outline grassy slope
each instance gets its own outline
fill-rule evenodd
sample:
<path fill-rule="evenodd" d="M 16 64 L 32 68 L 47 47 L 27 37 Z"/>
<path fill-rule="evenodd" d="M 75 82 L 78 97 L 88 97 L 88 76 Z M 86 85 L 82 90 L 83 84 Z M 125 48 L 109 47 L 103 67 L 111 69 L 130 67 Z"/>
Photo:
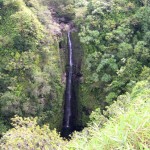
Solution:
<path fill-rule="evenodd" d="M 85 129 L 84 129 L 82 133 L 75 133 L 73 139 L 69 142 L 68 147 L 68 149 L 73 150 L 97 150 L 95 149 L 102 150 L 108 150 L 112 149 L 117 150 L 115 149 L 122 150 L 139 150 L 137 149 L 144 150 L 142 149 L 148 150 L 150 147 L 150 82 L 146 81 L 140 81 L 133 89 L 131 95 L 128 94 L 120 97 L 117 102 L 110 106 L 107 112 L 107 113 L 112 114 L 109 120 L 105 119 L 108 121 L 104 121 L 103 127 L 100 125 L 105 116 L 101 117 L 102 120 L 95 122 L 89 127 Z M 99 114 L 96 116 L 100 118 Z"/>
<path fill-rule="evenodd" d="M 55 131 L 50 131 L 46 126 L 40 127 L 36 124 L 36 120 L 32 118 L 26 118 L 22 119 L 21 117 L 17 117 L 12 119 L 14 128 L 10 130 L 1 138 L 0 143 L 1 141 L 0 148 L 4 150 L 10 148 L 16 149 L 16 150 L 21 148 L 22 150 L 29 149 L 35 149 L 58 150 L 149 150 L 150 148 L 150 87 L 150 81 L 145 80 L 137 83 L 133 89 L 131 94 L 128 93 L 124 95 L 119 96 L 117 101 L 113 105 L 109 106 L 105 114 L 109 115 L 109 119 L 104 116 L 100 115 L 98 111 L 92 114 L 93 121 L 88 125 L 90 126 L 86 128 L 81 132 L 76 132 L 70 141 L 63 141 Z"/>

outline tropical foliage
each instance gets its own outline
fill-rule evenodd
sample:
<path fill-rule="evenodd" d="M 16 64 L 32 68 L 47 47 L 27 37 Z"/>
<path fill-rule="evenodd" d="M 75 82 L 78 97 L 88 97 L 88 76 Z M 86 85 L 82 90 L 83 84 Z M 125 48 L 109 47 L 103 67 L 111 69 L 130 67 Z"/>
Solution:
<path fill-rule="evenodd" d="M 97 149 L 101 150 L 120 149 L 120 150 L 133 149 L 133 150 L 142 149 L 148 150 L 150 147 L 150 116 L 149 118 L 150 111 L 149 106 L 150 108 L 150 98 L 149 100 L 150 92 L 150 81 L 144 80 L 145 81 L 138 82 L 133 89 L 131 94 L 127 93 L 124 95 L 120 95 L 116 101 L 104 111 L 102 116 L 100 109 L 93 111 L 90 117 L 90 121 L 87 128 L 86 128 L 81 132 L 77 132 L 73 135 L 71 140 L 68 142 L 59 137 L 55 130 L 51 131 L 49 130 L 48 126 L 41 127 L 37 125 L 36 118 L 23 118 L 16 116 L 12 120 L 12 124 L 14 128 L 6 132 L 0 141 L 1 145 L 0 146 L 1 149 L 19 149 L 26 150 L 37 149 L 56 150 L 54 149 L 61 150 L 74 150 L 78 149 L 83 150 L 90 150 Z"/>
<path fill-rule="evenodd" d="M 0 149 L 5 150 L 9 149 L 20 150 L 81 150 L 92 150 L 96 149 L 101 150 L 127 150 L 146 150 L 150 149 L 150 50 L 150 4 L 149 0 L 52 0 L 0 0 L 0 138 Z M 72 34 L 73 47 L 79 50 L 73 53 L 76 55 L 75 61 L 82 61 L 80 77 L 78 77 L 80 84 L 77 90 L 78 104 L 78 115 L 77 124 L 85 128 L 80 132 L 74 132 L 71 136 L 70 142 L 61 138 L 58 129 L 60 132 L 63 115 L 63 106 L 64 82 L 61 78 L 63 72 L 66 64 L 64 58 L 67 58 L 65 50 L 66 38 L 62 37 L 61 29 L 69 24 L 76 33 Z M 61 49 L 60 39 L 65 46 Z M 83 60 L 80 60 L 81 56 L 84 52 Z M 78 36 L 81 39 L 79 44 Z"/>
<path fill-rule="evenodd" d="M 103 0 L 91 0 L 85 7 L 87 8 L 82 17 L 78 17 L 76 21 L 79 27 L 80 31 L 79 35 L 84 49 L 85 55 L 83 70 L 84 74 L 84 82 L 81 87 L 82 95 L 87 103 L 85 103 L 83 99 L 82 103 L 87 110 L 91 110 L 89 104 L 91 100 L 95 103 L 96 107 L 99 102 L 101 109 L 104 109 L 106 105 L 110 105 L 119 95 L 130 91 L 137 81 L 141 80 L 141 75 L 143 79 L 147 79 L 148 76 L 144 72 L 149 72 L 150 62 L 150 47 L 149 43 L 150 21 L 150 12 L 149 1 L 145 1 L 115 0 L 109 0 L 111 1 Z"/>
<path fill-rule="evenodd" d="M 14 128 L 8 131 L 3 137 L 0 142 L 1 142 L 0 147 L 4 150 L 13 149 L 18 150 L 22 149 L 23 150 L 32 150 L 30 149 L 41 150 L 41 149 L 50 150 L 48 149 L 55 150 L 53 149 L 61 150 L 61 148 L 65 142 L 60 138 L 56 131 L 57 130 L 50 131 L 49 127 L 45 125 L 42 127 L 38 126 L 36 120 L 36 118 L 23 118 L 16 116 L 14 117 L 16 118 L 12 118 L 12 124 Z"/>
<path fill-rule="evenodd" d="M 148 150 L 150 147 L 150 116 L 149 118 L 150 111 L 149 106 L 150 108 L 150 98 L 149 100 L 150 92 L 149 81 L 141 81 L 136 84 L 136 85 L 133 89 L 131 94 L 127 93 L 118 97 L 117 101 L 116 101 L 109 107 L 107 107 L 107 111 L 103 112 L 104 115 L 101 114 L 99 110 L 97 110 L 91 114 L 90 119 L 91 117 L 91 122 L 89 123 L 89 127 L 84 129 L 81 133 L 75 133 L 72 140 L 67 145 L 68 149 L 74 150 L 78 149 L 83 150 L 91 150 L 95 149 L 104 150 L 108 150 L 112 149 L 113 150 L 117 149 L 121 150 L 132 149 L 132 150 L 143 149 Z"/>
<path fill-rule="evenodd" d="M 17 115 L 22 116 L 38 116 L 39 120 L 41 124 L 49 122 L 50 128 L 59 127 L 61 122 L 62 101 L 63 93 L 63 87 L 61 83 L 61 71 L 59 61 L 59 53 L 58 49 L 57 44 L 58 39 L 54 39 L 52 31 L 47 26 L 48 24 L 52 24 L 52 20 L 47 21 L 49 16 L 45 15 L 43 11 L 47 10 L 46 6 L 41 7 L 42 3 L 32 1 L 14 0 L 16 1 L 6 0 L 0 2 L 0 17 L 1 15 L 0 24 L 0 90 L 0 123 L 4 129 L 9 128 L 10 124 L 10 118 L 17 114 Z M 57 29 L 53 30 L 53 32 Z"/>

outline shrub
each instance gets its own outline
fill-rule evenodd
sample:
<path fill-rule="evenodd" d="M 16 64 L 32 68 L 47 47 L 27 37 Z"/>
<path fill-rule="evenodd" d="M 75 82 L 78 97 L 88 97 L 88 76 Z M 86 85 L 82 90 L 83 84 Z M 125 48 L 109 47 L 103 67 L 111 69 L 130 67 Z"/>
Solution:
<path fill-rule="evenodd" d="M 75 133 L 71 141 L 67 144 L 68 149 L 74 150 L 78 149 L 83 150 L 92 150 L 96 149 L 101 150 L 117 150 L 115 149 L 122 150 L 130 149 L 134 150 L 141 149 L 148 150 L 150 147 L 150 115 L 149 117 L 150 111 L 150 85 L 148 81 L 142 81 L 137 83 L 135 87 L 133 89 L 131 94 L 130 95 L 128 94 L 120 96 L 119 97 L 117 101 L 109 107 L 108 106 L 107 111 L 104 112 L 105 116 L 102 116 L 98 108 L 96 111 L 92 113 L 90 119 L 91 117 L 92 121 L 89 125 L 89 127 L 83 130 L 82 133 Z M 103 119 L 106 115 L 109 119 L 109 120 L 104 121 L 102 124 Z M 101 126 L 99 123 L 102 123 Z"/>
<path fill-rule="evenodd" d="M 41 127 L 37 125 L 36 118 L 23 118 L 16 116 L 13 118 L 12 119 L 12 124 L 14 127 L 15 128 L 8 130 L 1 139 L 0 142 L 0 149 L 6 150 L 11 149 L 20 150 L 42 150 L 40 149 L 49 150 L 62 150 L 65 142 L 60 138 L 58 133 L 54 129 L 53 131 L 49 130 L 48 126 L 45 125 Z"/>

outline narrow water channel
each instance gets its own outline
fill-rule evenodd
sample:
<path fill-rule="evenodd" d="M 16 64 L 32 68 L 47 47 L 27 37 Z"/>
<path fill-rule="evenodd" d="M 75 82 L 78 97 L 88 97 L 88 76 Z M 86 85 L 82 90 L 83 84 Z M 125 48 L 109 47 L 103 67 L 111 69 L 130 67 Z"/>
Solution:
<path fill-rule="evenodd" d="M 73 131 L 74 123 L 73 118 L 74 114 L 73 113 L 73 108 L 72 110 L 73 106 L 72 107 L 73 103 L 73 91 L 72 93 L 73 89 L 72 90 L 73 86 L 73 80 L 72 82 L 73 78 L 73 51 L 72 47 L 71 34 L 69 30 L 67 34 L 68 40 L 68 65 L 66 75 L 66 85 L 65 96 L 64 113 L 63 121 L 62 136 L 64 137 L 68 137 L 69 134 Z"/>

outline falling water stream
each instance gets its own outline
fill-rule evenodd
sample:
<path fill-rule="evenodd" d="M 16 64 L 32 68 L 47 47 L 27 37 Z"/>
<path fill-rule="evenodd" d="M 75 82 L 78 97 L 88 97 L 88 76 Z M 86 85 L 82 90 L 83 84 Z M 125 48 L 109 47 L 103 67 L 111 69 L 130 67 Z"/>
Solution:
<path fill-rule="evenodd" d="M 67 73 L 66 84 L 65 98 L 64 111 L 63 125 L 62 132 L 62 136 L 66 137 L 72 132 L 73 128 L 73 117 L 72 102 L 73 98 L 72 91 L 72 83 L 73 85 L 72 81 L 73 77 L 72 79 L 73 71 L 73 55 L 72 44 L 70 35 L 71 35 L 70 31 L 69 30 L 67 35 L 68 37 L 68 69 L 66 75 Z"/>

